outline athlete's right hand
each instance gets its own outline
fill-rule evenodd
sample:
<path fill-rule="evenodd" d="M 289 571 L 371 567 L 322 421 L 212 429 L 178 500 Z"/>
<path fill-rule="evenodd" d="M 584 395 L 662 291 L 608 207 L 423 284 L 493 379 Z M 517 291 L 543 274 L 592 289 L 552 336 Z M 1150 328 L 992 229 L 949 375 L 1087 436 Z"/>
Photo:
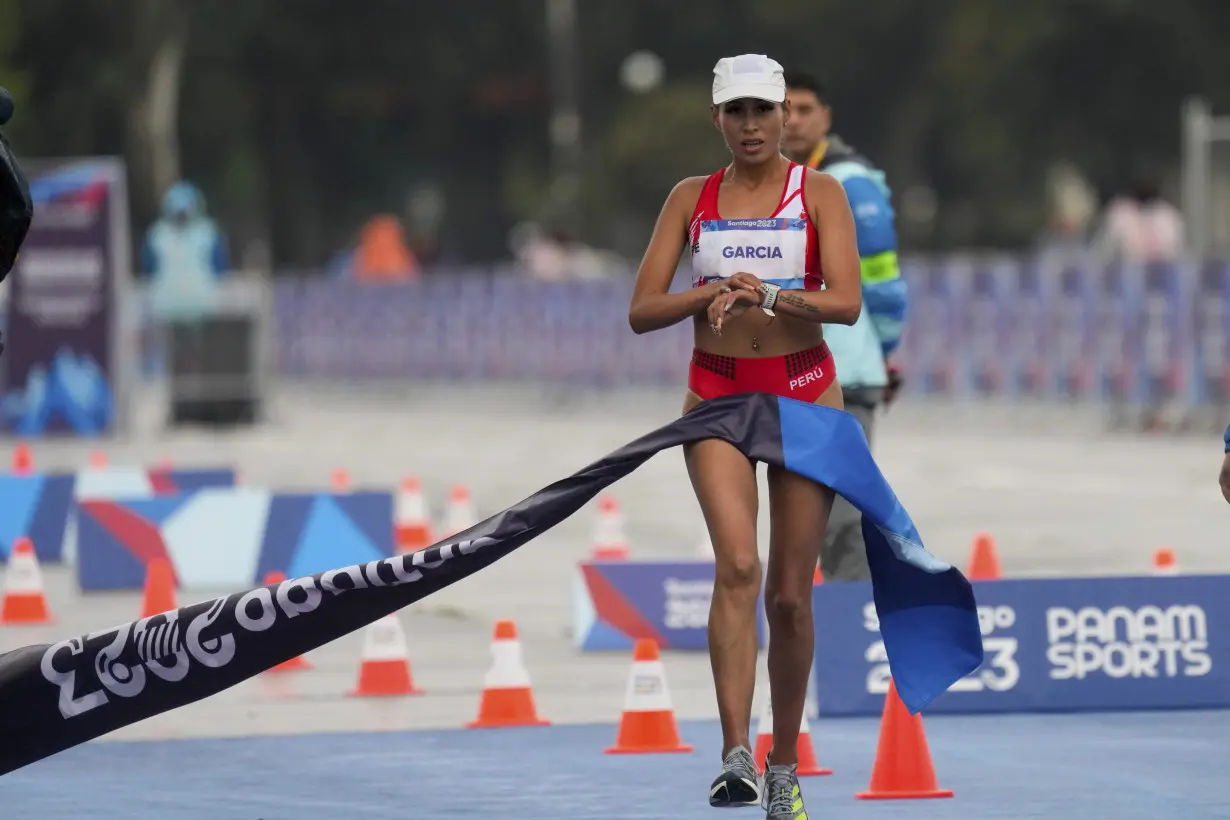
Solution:
<path fill-rule="evenodd" d="M 762 280 L 753 274 L 745 272 L 738 272 L 729 277 L 726 282 L 732 289 L 739 288 L 758 293 L 762 292 Z"/>

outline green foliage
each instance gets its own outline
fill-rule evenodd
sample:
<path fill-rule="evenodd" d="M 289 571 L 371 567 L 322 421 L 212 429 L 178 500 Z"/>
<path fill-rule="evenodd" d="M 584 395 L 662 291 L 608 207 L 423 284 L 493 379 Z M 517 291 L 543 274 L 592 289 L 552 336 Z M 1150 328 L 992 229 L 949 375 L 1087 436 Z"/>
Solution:
<path fill-rule="evenodd" d="M 715 3 L 710 0 L 578 0 L 578 88 L 582 107 L 585 165 L 580 217 L 588 240 L 638 255 L 667 190 L 684 176 L 709 173 L 729 157 L 708 116 L 709 69 L 721 55 L 755 50 L 825 76 L 833 87 L 836 131 L 883 166 L 897 195 L 915 185 L 933 188 L 941 203 L 934 228 L 911 235 L 916 246 L 1030 243 L 1045 221 L 1042 179 L 1056 161 L 1079 166 L 1108 197 L 1138 160 L 1172 168 L 1177 159 L 1180 104 L 1190 93 L 1204 94 L 1219 111 L 1230 112 L 1230 2 L 1210 0 L 1168 4 L 1147 0 L 815 0 Z M 239 241 L 270 233 L 277 263 L 287 266 L 319 266 L 375 211 L 402 212 L 408 192 L 423 182 L 442 186 L 448 198 L 443 240 L 463 260 L 503 256 L 505 230 L 516 220 L 545 217 L 548 205 L 550 69 L 544 0 L 462 0 L 433 4 L 386 0 L 177 0 L 191 17 L 178 125 L 183 173 L 202 186 L 216 215 Z M 153 0 L 0 0 L 0 82 L 15 92 L 20 114 L 6 133 L 25 156 L 124 152 L 137 171 L 149 160 L 135 150 L 130 113 L 149 60 L 142 39 L 163 7 Z M 650 49 L 666 61 L 665 84 L 650 93 L 636 96 L 619 85 L 619 63 L 638 49 Z M 160 192 L 143 189 L 136 173 L 133 223 L 142 228 Z"/>

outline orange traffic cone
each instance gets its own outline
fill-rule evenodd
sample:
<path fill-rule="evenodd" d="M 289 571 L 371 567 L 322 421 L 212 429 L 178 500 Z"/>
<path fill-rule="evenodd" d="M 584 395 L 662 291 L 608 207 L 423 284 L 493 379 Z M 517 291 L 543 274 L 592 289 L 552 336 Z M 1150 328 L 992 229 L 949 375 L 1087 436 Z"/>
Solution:
<path fill-rule="evenodd" d="M 592 556 L 594 560 L 602 561 L 625 560 L 629 557 L 629 547 L 623 531 L 623 519 L 617 499 L 609 495 L 605 495 L 600 499 L 598 516 L 595 520 L 592 543 Z"/>
<path fill-rule="evenodd" d="M 469 490 L 464 484 L 457 484 L 452 489 L 442 538 L 450 538 L 454 535 L 468 529 L 478 523 L 478 516 Z"/>
<path fill-rule="evenodd" d="M 939 789 L 925 734 L 921 715 L 911 715 L 899 697 L 894 683 L 891 679 L 883 711 L 876 758 L 868 791 L 855 795 L 860 799 L 909 799 L 954 797 L 954 791 Z"/>
<path fill-rule="evenodd" d="M 1179 575 L 1179 568 L 1175 551 L 1169 547 L 1160 547 L 1154 552 L 1153 559 L 1153 566 L 1152 571 L 1154 575 Z"/>
<path fill-rule="evenodd" d="M 273 667 L 267 671 L 276 672 L 306 670 L 312 668 L 310 663 L 301 655 L 289 659 Z M 286 580 L 286 576 L 284 572 L 274 570 L 267 573 L 263 585 L 267 587 L 275 584 L 279 584 Z"/>
<path fill-rule="evenodd" d="M 20 537 L 13 542 L 4 578 L 4 596 L 0 614 L 0 623 L 8 625 L 35 625 L 52 623 L 52 618 L 45 594 L 39 564 L 30 538 Z"/>
<path fill-rule="evenodd" d="M 403 480 L 397 500 L 395 515 L 395 528 L 398 550 L 403 553 L 416 551 L 432 544 L 432 530 L 423 496 L 419 479 L 413 475 Z"/>
<path fill-rule="evenodd" d="M 814 571 L 813 576 L 813 586 L 818 586 L 823 584 L 823 574 L 818 564 Z"/>
<path fill-rule="evenodd" d="M 521 646 L 514 621 L 502 620 L 496 623 L 491 651 L 492 661 L 485 678 L 477 719 L 466 724 L 467 728 L 549 725 L 549 721 L 538 717 L 529 675 L 523 663 Z"/>
<path fill-rule="evenodd" d="M 422 693 L 413 682 L 404 632 L 397 614 L 393 612 L 369 625 L 365 630 L 359 677 L 356 688 L 350 692 L 351 696 L 368 697 L 414 695 Z"/>
<path fill-rule="evenodd" d="M 25 442 L 19 442 L 14 448 L 12 453 L 11 468 L 11 472 L 17 475 L 27 475 L 33 472 L 33 460 L 30 448 Z"/>
<path fill-rule="evenodd" d="M 977 535 L 973 545 L 970 562 L 966 574 L 969 580 L 974 581 L 1003 579 L 998 553 L 992 536 L 984 532 Z"/>
<path fill-rule="evenodd" d="M 796 749 L 798 762 L 797 774 L 801 776 L 832 775 L 832 770 L 821 767 L 818 762 L 811 739 L 808 719 L 805 708 L 801 717 L 800 729 Z M 773 715 L 771 697 L 765 696 L 764 705 L 759 721 L 753 755 L 762 773 L 766 769 L 768 756 L 773 744 Z"/>
<path fill-rule="evenodd" d="M 176 590 L 177 584 L 172 566 L 167 559 L 159 557 L 150 561 L 146 568 L 146 576 L 140 617 L 145 618 L 165 612 L 178 609 Z"/>
<path fill-rule="evenodd" d="M 660 659 L 657 643 L 651 639 L 638 639 L 635 645 L 633 662 L 627 685 L 624 708 L 615 745 L 604 750 L 608 754 L 669 753 L 684 753 L 693 751 L 693 746 L 683 744 L 679 734 L 667 684 L 664 666 Z"/>
<path fill-rule="evenodd" d="M 333 492 L 340 493 L 345 493 L 350 492 L 351 486 L 351 482 L 350 477 L 347 471 L 343 469 L 336 469 L 331 472 L 330 485 Z"/>
<path fill-rule="evenodd" d="M 105 452 L 100 450 L 92 450 L 89 456 L 89 466 L 94 469 L 102 469 L 107 467 L 108 460 Z"/>

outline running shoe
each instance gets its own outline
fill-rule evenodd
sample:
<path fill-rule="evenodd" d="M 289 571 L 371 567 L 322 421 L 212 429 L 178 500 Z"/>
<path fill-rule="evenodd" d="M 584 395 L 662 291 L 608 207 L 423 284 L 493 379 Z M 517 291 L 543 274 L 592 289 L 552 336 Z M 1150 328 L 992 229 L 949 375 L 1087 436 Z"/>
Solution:
<path fill-rule="evenodd" d="M 807 820 L 807 814 L 804 806 L 796 770 L 798 765 L 791 764 L 786 766 L 768 766 L 765 776 L 763 791 L 763 806 L 766 810 L 766 820 Z"/>
<path fill-rule="evenodd" d="M 738 746 L 731 750 L 724 759 L 722 771 L 712 784 L 709 794 L 709 802 L 712 807 L 738 807 L 759 805 L 761 801 L 758 770 L 752 754 L 746 747 Z"/>

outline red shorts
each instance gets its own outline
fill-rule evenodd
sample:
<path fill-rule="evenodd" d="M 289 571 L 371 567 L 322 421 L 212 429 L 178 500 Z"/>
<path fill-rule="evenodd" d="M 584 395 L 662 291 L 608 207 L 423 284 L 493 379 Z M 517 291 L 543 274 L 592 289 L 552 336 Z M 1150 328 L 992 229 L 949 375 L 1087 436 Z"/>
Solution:
<path fill-rule="evenodd" d="M 718 355 L 695 349 L 689 371 L 688 388 L 703 400 L 740 393 L 759 392 L 792 398 L 813 404 L 835 380 L 835 367 L 827 344 L 823 341 L 815 347 L 783 356 L 759 358 L 740 358 Z"/>

